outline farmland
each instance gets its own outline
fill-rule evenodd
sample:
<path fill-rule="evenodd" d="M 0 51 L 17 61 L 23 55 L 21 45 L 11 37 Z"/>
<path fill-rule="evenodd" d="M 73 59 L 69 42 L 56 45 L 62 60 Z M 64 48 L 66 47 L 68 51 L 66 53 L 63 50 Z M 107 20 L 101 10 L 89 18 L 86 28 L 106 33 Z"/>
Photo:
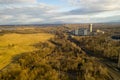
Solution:
<path fill-rule="evenodd" d="M 38 49 L 33 46 L 33 45 L 40 42 L 44 42 L 51 38 L 52 36 L 53 38 L 53 35 L 45 33 L 28 34 L 22 34 L 12 33 L 8 33 L 10 34 L 5 34 L 0 36 L 0 69 L 1 69 L 10 63 L 13 56 L 17 55 L 15 54 L 20 54 L 25 52 L 29 52 L 37 50 Z"/>

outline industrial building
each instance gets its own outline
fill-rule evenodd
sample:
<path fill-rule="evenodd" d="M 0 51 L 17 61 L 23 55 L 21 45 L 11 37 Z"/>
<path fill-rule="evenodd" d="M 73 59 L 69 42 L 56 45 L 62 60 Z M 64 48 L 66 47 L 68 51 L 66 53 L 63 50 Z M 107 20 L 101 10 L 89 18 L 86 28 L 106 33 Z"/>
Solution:
<path fill-rule="evenodd" d="M 73 30 L 71 33 L 76 36 L 86 36 L 90 34 L 91 32 L 92 34 L 92 23 L 91 25 L 90 23 L 89 28 L 81 28 Z"/>
<path fill-rule="evenodd" d="M 91 36 L 89 35 L 93 36 L 98 34 L 102 34 L 100 33 L 104 34 L 105 32 L 101 30 L 97 29 L 95 32 L 93 29 L 93 24 L 89 24 L 88 28 L 82 28 L 76 29 L 71 31 L 70 34 L 77 36 L 87 36 L 87 35 Z"/>
<path fill-rule="evenodd" d="M 104 34 L 105 32 L 101 30 L 97 29 L 96 31 L 97 33 L 101 33 Z"/>
<path fill-rule="evenodd" d="M 81 29 L 74 30 L 73 34 L 74 32 L 74 35 L 79 36 L 83 36 L 88 35 L 88 30 L 84 28 L 79 28 Z"/>

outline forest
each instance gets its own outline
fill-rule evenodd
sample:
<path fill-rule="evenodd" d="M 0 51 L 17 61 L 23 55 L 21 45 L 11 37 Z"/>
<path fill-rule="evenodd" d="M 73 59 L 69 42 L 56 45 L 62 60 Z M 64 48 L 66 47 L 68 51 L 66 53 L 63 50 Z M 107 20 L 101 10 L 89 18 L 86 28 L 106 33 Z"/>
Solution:
<path fill-rule="evenodd" d="M 79 36 L 73 37 L 73 39 L 78 42 L 77 43 L 71 40 L 70 39 L 67 34 L 67 33 L 64 32 L 63 27 L 62 28 L 58 27 L 59 28 L 53 28 L 56 30 L 53 34 L 56 36 L 54 38 L 50 38 L 48 41 L 44 42 L 39 42 L 33 45 L 33 46 L 37 48 L 39 50 L 29 52 L 25 52 L 21 54 L 18 54 L 12 58 L 12 63 L 10 64 L 4 69 L 0 71 L 0 80 L 113 80 L 109 73 L 109 72 L 106 66 L 102 64 L 101 64 L 99 60 L 92 56 L 87 54 L 82 48 L 84 48 L 90 51 L 94 54 L 100 56 L 105 57 L 109 59 L 117 60 L 118 55 L 120 48 L 119 42 L 109 40 L 106 40 L 106 35 L 93 36 L 87 37 L 77 37 Z M 45 31 L 47 32 L 52 29 L 51 28 Z"/>
<path fill-rule="evenodd" d="M 108 35 L 104 34 L 106 35 L 102 35 L 91 37 L 82 37 L 84 38 L 77 37 L 73 38 L 77 41 L 79 42 L 77 43 L 81 44 L 79 45 L 86 49 L 92 52 L 93 53 L 95 53 L 95 55 L 100 56 L 113 60 L 118 61 L 118 58 L 120 50 L 120 41 L 113 40 L 108 37 Z"/>

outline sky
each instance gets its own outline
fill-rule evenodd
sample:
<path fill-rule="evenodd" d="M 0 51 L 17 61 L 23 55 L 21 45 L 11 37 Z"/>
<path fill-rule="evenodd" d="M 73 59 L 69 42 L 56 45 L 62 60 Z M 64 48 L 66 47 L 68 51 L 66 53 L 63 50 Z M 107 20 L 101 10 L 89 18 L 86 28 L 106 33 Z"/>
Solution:
<path fill-rule="evenodd" d="M 70 23 L 91 23 L 108 22 L 120 22 L 120 0 L 0 0 L 0 25 L 8 25 L 25 24 L 53 24 Z"/>

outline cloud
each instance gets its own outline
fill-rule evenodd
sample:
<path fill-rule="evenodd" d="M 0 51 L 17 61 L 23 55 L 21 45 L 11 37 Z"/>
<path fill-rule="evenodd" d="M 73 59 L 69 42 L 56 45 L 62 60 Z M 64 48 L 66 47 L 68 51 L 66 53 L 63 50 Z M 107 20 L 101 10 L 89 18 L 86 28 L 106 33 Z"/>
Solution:
<path fill-rule="evenodd" d="M 108 21 L 112 21 L 112 20 L 116 21 L 120 20 L 120 10 L 118 5 L 120 1 L 119 1 L 115 3 L 116 0 L 68 0 L 70 5 L 71 4 L 73 5 L 66 8 L 70 8 L 66 10 L 64 7 L 63 7 L 52 5 L 47 4 L 43 3 L 38 3 L 37 0 L 0 0 L 0 4 L 5 3 L 2 5 L 0 5 L 0 25 L 7 24 L 37 24 L 54 23 L 79 23 L 79 22 L 83 23 L 93 22 Z M 74 9 L 73 7 L 74 5 Z"/>
<path fill-rule="evenodd" d="M 119 0 L 68 0 L 68 2 L 74 6 L 83 7 L 94 9 L 96 8 L 100 9 L 98 8 L 107 9 L 117 9 L 119 7 L 120 8 L 119 6 L 120 2 Z"/>
<path fill-rule="evenodd" d="M 36 0 L 0 0 L 0 4 L 8 4 L 21 3 L 36 3 L 38 1 Z"/>
<path fill-rule="evenodd" d="M 73 15 L 65 15 L 67 16 L 56 17 L 54 18 L 56 22 L 57 21 L 62 21 L 64 23 L 91 23 L 104 22 L 109 22 L 116 21 L 120 21 L 120 15 L 112 16 L 101 17 L 103 16 L 99 17 L 101 16 L 91 16 L 83 15 L 85 16 Z"/>
<path fill-rule="evenodd" d="M 36 4 L 32 3 L 34 4 L 26 4 L 28 5 L 22 4 L 11 4 L 5 5 L 0 7 L 0 16 L 1 20 L 0 21 L 0 25 L 7 24 L 32 24 L 36 23 L 39 24 L 48 23 L 52 23 L 57 22 L 53 19 L 51 19 L 57 16 L 61 15 L 58 11 L 59 8 L 56 6 L 46 4 L 42 3 L 34 3 Z"/>
<path fill-rule="evenodd" d="M 76 13 L 74 14 L 79 13 L 81 14 L 82 12 L 83 14 L 86 13 L 98 13 L 96 12 L 100 13 L 99 12 L 111 11 L 120 10 L 120 5 L 119 7 L 120 1 L 120 0 L 68 0 L 68 2 L 72 5 L 77 7 L 77 9 L 69 11 L 72 13 Z"/>

